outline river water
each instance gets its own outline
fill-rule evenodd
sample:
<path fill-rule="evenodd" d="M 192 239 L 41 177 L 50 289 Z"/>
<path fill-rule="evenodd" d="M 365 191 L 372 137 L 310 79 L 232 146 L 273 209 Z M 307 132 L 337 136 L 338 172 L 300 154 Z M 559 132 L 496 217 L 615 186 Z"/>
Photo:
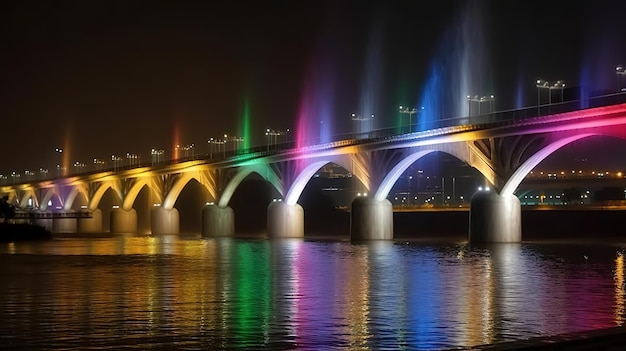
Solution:
<path fill-rule="evenodd" d="M 531 242 L 473 247 L 461 241 L 439 242 L 383 242 L 353 243 L 343 240 L 202 238 L 197 235 L 166 236 L 110 235 L 87 237 L 79 235 L 38 242 L 0 243 L 0 348 L 51 349 L 254 350 L 323 350 L 336 349 L 363 350 L 406 349 L 435 350 L 464 347 L 622 325 L 626 316 L 624 258 L 626 243 L 593 244 L 588 242 Z"/>

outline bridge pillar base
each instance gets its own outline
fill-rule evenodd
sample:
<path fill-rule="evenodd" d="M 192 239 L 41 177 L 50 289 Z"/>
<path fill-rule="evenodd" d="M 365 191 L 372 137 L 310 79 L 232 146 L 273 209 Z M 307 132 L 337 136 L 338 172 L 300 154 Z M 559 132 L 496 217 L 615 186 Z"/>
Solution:
<path fill-rule="evenodd" d="M 80 233 L 98 233 L 103 231 L 102 226 L 102 212 L 99 208 L 91 211 L 92 217 L 90 218 L 78 218 L 77 223 L 77 231 Z"/>
<path fill-rule="evenodd" d="M 52 233 L 77 233 L 77 218 L 53 218 L 53 226 Z M 70 210 L 68 211 L 59 211 L 55 212 L 60 216 L 62 216 L 65 214 L 69 215 L 75 211 Z"/>
<path fill-rule="evenodd" d="M 232 208 L 228 207 L 223 208 L 214 204 L 207 204 L 202 211 L 202 237 L 227 237 L 234 236 L 234 212 Z"/>
<path fill-rule="evenodd" d="M 393 210 L 391 202 L 386 199 L 379 201 L 369 197 L 356 197 L 352 203 L 351 209 L 350 234 L 351 240 L 393 240 Z"/>
<path fill-rule="evenodd" d="M 268 207 L 267 218 L 267 235 L 271 238 L 300 238 L 304 237 L 304 211 L 301 205 L 297 204 L 291 205 L 281 201 L 270 202 Z"/>
<path fill-rule="evenodd" d="M 119 208 L 113 208 L 110 213 L 110 233 L 137 233 L 137 214 L 135 209 L 126 210 Z"/>
<path fill-rule="evenodd" d="M 166 209 L 162 207 L 153 207 L 151 211 L 151 231 L 153 235 L 168 234 L 179 234 L 179 213 L 176 208 Z"/>
<path fill-rule="evenodd" d="M 38 217 L 39 215 L 44 216 L 49 216 L 49 218 L 34 218 L 33 223 L 42 227 L 51 232 L 53 231 L 54 227 L 54 222 L 52 218 L 52 212 L 49 210 L 41 211 L 36 209 L 35 213 Z"/>
<path fill-rule="evenodd" d="M 488 192 L 478 192 L 471 198 L 469 232 L 469 242 L 474 243 L 510 243 L 521 242 L 521 205 L 519 199 L 513 195 L 503 196 L 496 193 L 487 191 Z"/>

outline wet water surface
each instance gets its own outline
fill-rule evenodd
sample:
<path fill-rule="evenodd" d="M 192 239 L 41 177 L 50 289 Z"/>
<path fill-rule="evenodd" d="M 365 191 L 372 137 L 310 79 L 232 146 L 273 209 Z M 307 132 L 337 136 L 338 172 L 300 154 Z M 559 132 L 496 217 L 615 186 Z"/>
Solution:
<path fill-rule="evenodd" d="M 37 242 L 0 244 L 0 348 L 55 349 L 267 349 L 276 350 L 299 349 L 415 349 L 432 350 L 478 345 L 622 325 L 625 317 L 624 244 L 538 243 L 502 244 L 476 248 L 464 243 L 417 243 L 324 241 L 304 240 L 205 239 L 194 236 L 105 236 L 97 238 L 76 237 Z"/>

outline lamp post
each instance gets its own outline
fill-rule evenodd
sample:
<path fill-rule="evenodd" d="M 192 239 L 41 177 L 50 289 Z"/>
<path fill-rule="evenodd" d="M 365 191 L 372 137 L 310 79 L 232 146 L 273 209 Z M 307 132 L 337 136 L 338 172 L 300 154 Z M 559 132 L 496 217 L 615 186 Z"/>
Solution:
<path fill-rule="evenodd" d="M 59 153 L 60 157 L 60 160 L 56 167 L 58 172 L 58 175 L 61 176 L 63 175 L 63 157 L 62 152 L 63 154 L 63 149 L 59 148 L 55 148 L 55 152 Z"/>
<path fill-rule="evenodd" d="M 121 157 L 116 155 L 112 155 L 111 158 L 111 159 L 113 163 L 113 167 L 114 171 L 117 171 L 120 165 L 121 165 L 122 159 Z"/>
<path fill-rule="evenodd" d="M 625 92 L 626 90 L 626 88 L 621 86 L 622 76 L 623 78 L 626 74 L 626 67 L 622 65 L 618 65 L 615 72 L 616 72 L 618 84 L 618 88 L 617 91 L 620 92 Z"/>
<path fill-rule="evenodd" d="M 162 149 L 153 149 L 155 148 L 151 149 L 151 156 L 152 166 L 161 162 L 163 159 L 164 150 Z"/>
<path fill-rule="evenodd" d="M 96 170 L 100 170 L 104 167 L 105 163 L 104 161 L 96 158 L 93 158 L 94 169 Z"/>
<path fill-rule="evenodd" d="M 268 128 L 267 128 L 265 132 L 265 134 L 267 137 L 267 151 L 271 150 L 270 149 L 270 145 L 275 145 L 277 144 L 278 136 L 285 135 L 289 132 L 289 129 L 286 129 L 286 131 L 279 131 Z"/>
<path fill-rule="evenodd" d="M 540 89 L 544 89 L 548 90 L 548 96 L 549 100 L 548 105 L 550 106 L 552 102 L 552 90 L 557 89 L 561 90 L 561 102 L 563 102 L 563 91 L 566 85 L 564 80 L 558 80 L 552 84 L 545 80 L 541 79 L 537 79 L 536 84 L 537 89 L 538 93 L 538 115 L 540 112 L 540 108 L 541 104 L 540 101 Z"/>
<path fill-rule="evenodd" d="M 245 140 L 244 139 L 243 137 L 234 136 L 230 136 L 225 140 L 233 142 L 233 152 L 235 153 L 239 150 L 240 144 L 241 143 Z M 226 135 L 225 136 L 226 138 Z"/>
<path fill-rule="evenodd" d="M 489 102 L 489 113 L 493 113 L 493 101 L 495 101 L 495 97 L 494 95 L 484 96 L 478 97 L 478 95 L 474 95 L 473 97 L 469 95 L 467 96 L 468 106 L 468 118 L 471 117 L 471 112 L 472 102 L 476 102 L 478 105 L 478 115 L 481 115 L 481 104 L 484 102 Z"/>
<path fill-rule="evenodd" d="M 129 166 L 130 168 L 139 166 L 139 155 L 134 153 L 126 153 L 126 157 L 129 161 Z"/>
<path fill-rule="evenodd" d="M 373 113 L 370 117 L 362 117 L 352 112 L 351 117 L 352 121 L 354 121 L 353 131 L 354 133 L 354 137 L 355 139 L 357 135 L 364 135 L 365 133 L 365 129 L 369 129 L 368 128 L 364 128 L 363 124 L 369 121 L 373 121 L 374 117 L 375 117 Z M 371 124 L 369 130 L 371 131 Z M 358 128 L 358 133 L 357 131 Z"/>
<path fill-rule="evenodd" d="M 400 106 L 399 107 L 399 112 L 402 114 L 408 114 L 409 118 L 408 128 L 408 132 L 412 132 L 412 115 L 416 114 L 417 113 L 417 109 L 415 108 L 410 109 L 407 107 L 403 107 L 402 105 Z"/>

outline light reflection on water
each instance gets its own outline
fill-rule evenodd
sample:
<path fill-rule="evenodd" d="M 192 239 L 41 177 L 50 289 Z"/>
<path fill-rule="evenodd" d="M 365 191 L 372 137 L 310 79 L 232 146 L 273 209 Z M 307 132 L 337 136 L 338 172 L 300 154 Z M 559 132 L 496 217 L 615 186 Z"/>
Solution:
<path fill-rule="evenodd" d="M 0 245 L 0 343 L 5 346 L 36 349 L 103 348 L 170 349 L 390 349 L 445 349 L 610 327 L 622 324 L 625 316 L 624 248 L 616 245 L 522 243 L 472 247 L 466 244 L 402 244 L 390 242 L 352 243 L 343 241 L 211 239 L 177 237 L 112 236 L 97 238 L 70 238 L 41 242 L 21 242 Z"/>

